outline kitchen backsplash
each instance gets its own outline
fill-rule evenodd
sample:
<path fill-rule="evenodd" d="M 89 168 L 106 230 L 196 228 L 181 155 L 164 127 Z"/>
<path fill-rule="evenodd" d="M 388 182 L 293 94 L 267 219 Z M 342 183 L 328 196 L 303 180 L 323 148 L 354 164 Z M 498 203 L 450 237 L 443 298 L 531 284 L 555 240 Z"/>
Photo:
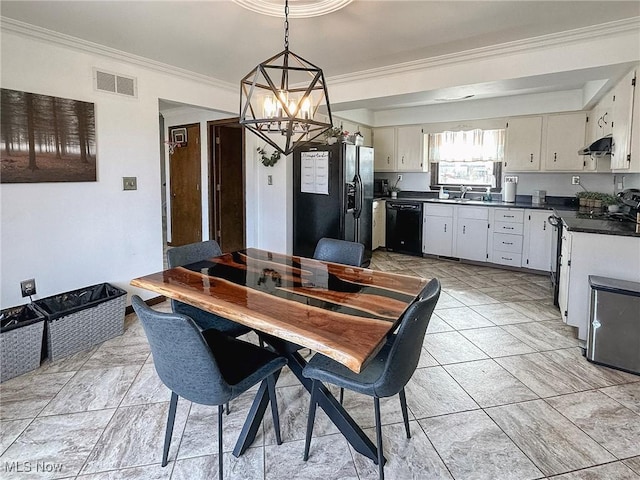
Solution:
<path fill-rule="evenodd" d="M 596 191 L 606 193 L 616 193 L 622 189 L 631 188 L 640 188 L 640 174 L 583 173 L 519 173 L 508 174 L 518 176 L 517 195 L 531 195 L 536 190 L 546 190 L 547 195 L 560 196 L 571 196 L 578 192 L 584 190 L 578 185 L 571 185 L 572 176 L 579 175 L 582 186 L 589 191 Z M 398 175 L 402 175 L 402 180 L 398 184 L 399 189 L 407 191 L 429 191 L 430 173 L 410 173 L 400 172 L 396 173 L 382 172 L 376 172 L 374 178 L 387 179 L 392 187 L 397 179 Z M 618 188 L 621 183 L 623 188 Z"/>

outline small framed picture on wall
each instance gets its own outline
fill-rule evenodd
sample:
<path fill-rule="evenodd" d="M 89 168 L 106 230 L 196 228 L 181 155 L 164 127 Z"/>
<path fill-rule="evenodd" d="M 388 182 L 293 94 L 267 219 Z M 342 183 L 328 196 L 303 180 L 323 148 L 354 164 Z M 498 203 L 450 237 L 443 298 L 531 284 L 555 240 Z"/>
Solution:
<path fill-rule="evenodd" d="M 185 128 L 175 128 L 177 129 L 173 129 L 171 133 L 173 142 L 180 144 L 180 146 L 185 146 L 187 142 L 187 129 Z"/>

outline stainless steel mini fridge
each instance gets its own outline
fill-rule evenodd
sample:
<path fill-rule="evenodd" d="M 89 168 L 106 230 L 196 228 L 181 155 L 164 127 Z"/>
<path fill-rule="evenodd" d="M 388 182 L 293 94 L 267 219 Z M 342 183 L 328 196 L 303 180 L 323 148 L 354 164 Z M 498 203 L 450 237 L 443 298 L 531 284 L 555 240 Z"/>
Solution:
<path fill-rule="evenodd" d="M 590 316 L 588 334 L 586 356 L 589 361 L 640 375 L 640 283 L 620 280 L 597 276 L 588 276 L 591 289 Z"/>

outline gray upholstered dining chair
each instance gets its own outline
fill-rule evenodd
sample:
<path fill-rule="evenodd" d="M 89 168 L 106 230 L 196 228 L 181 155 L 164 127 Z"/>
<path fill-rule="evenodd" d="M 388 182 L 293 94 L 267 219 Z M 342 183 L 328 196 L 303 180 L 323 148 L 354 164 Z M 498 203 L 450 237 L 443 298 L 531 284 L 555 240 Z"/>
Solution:
<path fill-rule="evenodd" d="M 304 461 L 308 459 L 317 403 L 316 395 L 319 387 L 318 382 L 327 382 L 374 398 L 379 474 L 380 480 L 384 479 L 382 436 L 379 399 L 399 394 L 402 414 L 408 439 L 410 434 L 405 391 L 405 387 L 417 367 L 421 352 L 424 336 L 441 291 L 440 281 L 432 279 L 423 290 L 416 301 L 412 303 L 403 315 L 396 334 L 390 336 L 380 351 L 360 373 L 356 373 L 339 363 L 320 354 L 316 354 L 303 369 L 303 376 L 313 379 L 304 454 Z"/>
<path fill-rule="evenodd" d="M 317 244 L 313 256 L 314 259 L 337 263 L 354 266 L 361 266 L 364 259 L 365 246 L 360 243 L 330 238 L 320 238 Z"/>
<path fill-rule="evenodd" d="M 222 419 L 223 405 L 246 391 L 259 382 L 265 382 L 269 395 L 277 443 L 282 444 L 275 390 L 276 374 L 288 363 L 286 359 L 266 349 L 225 335 L 214 329 L 201 331 L 190 317 L 180 314 L 159 312 L 150 308 L 137 296 L 132 296 L 132 305 L 141 322 L 150 345 L 155 368 L 160 379 L 172 392 L 165 435 L 162 462 L 163 468 L 168 462 L 168 455 L 179 396 L 195 403 L 218 406 L 218 479 L 223 479 L 223 458 Z"/>
<path fill-rule="evenodd" d="M 172 310 L 176 313 L 180 313 L 189 316 L 202 330 L 213 328 L 233 337 L 243 335 L 249 332 L 250 328 L 235 322 L 205 311 L 196 307 L 171 299 Z M 209 240 L 171 248 L 167 252 L 168 267 L 172 268 L 198 262 L 210 258 L 222 255 L 220 247 L 215 240 Z"/>

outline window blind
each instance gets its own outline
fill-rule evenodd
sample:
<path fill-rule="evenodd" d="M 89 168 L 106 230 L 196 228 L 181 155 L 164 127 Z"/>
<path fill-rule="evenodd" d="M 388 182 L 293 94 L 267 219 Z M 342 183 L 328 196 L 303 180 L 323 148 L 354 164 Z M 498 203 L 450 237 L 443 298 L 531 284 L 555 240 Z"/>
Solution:
<path fill-rule="evenodd" d="M 466 131 L 446 131 L 429 135 L 429 161 L 434 162 L 466 162 L 483 161 L 502 162 L 504 155 L 505 129 L 485 130 L 475 129 Z"/>

